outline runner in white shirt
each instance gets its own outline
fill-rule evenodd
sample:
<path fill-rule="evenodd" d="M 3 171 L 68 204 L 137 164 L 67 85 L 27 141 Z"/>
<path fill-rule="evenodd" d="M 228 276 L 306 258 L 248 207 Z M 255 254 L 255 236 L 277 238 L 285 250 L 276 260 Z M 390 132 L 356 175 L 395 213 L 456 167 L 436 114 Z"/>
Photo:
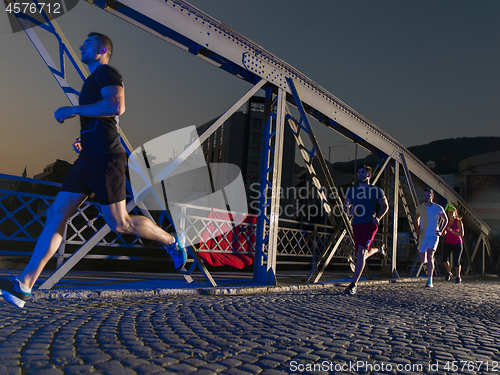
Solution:
<path fill-rule="evenodd" d="M 448 219 L 443 207 L 433 202 L 434 192 L 431 188 L 424 191 L 424 203 L 423 203 L 417 207 L 414 222 L 417 234 L 419 237 L 419 244 L 418 244 L 420 260 L 423 264 L 428 263 L 428 279 L 425 287 L 433 287 L 432 279 L 434 268 L 434 254 L 437 248 L 439 242 L 439 238 L 442 234 L 448 223 Z M 439 218 L 443 219 L 440 227 L 439 225 Z"/>

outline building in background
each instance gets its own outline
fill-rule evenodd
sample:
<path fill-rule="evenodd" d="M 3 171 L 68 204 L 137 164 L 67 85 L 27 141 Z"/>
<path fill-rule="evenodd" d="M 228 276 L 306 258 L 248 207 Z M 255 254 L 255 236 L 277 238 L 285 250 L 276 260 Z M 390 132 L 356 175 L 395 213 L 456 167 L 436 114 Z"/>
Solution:
<path fill-rule="evenodd" d="M 246 112 L 236 112 L 217 129 L 202 145 L 202 150 L 207 163 L 226 163 L 235 164 L 240 168 L 247 192 L 250 213 L 256 213 L 258 198 L 262 142 L 263 132 L 266 124 L 265 111 L 265 97 L 252 97 L 247 103 Z M 281 182 L 283 191 L 290 191 L 294 186 L 295 162 L 295 153 L 296 143 L 292 133 L 288 126 L 285 126 L 283 151 L 282 174 Z M 199 136 L 212 125 L 218 118 L 216 118 L 198 127 L 197 129 Z M 282 207 L 292 204 L 291 199 L 284 193 L 280 203 Z M 288 215 L 283 212 L 283 217 L 294 217 L 292 211 L 288 209 Z"/>
<path fill-rule="evenodd" d="M 456 190 L 467 202 L 472 209 L 490 226 L 496 237 L 500 237 L 500 151 L 495 151 L 470 157 L 459 163 L 459 173 L 455 178 L 454 185 Z"/>
<path fill-rule="evenodd" d="M 63 160 L 57 159 L 56 161 L 50 164 L 45 167 L 42 173 L 38 174 L 33 177 L 35 179 L 48 181 L 62 183 L 72 166 L 72 164 L 68 162 Z"/>

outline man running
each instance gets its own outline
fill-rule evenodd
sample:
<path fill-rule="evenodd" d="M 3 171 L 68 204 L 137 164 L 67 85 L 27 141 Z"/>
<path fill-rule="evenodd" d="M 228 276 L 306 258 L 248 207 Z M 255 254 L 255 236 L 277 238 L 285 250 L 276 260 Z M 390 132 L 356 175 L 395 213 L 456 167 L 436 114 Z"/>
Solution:
<path fill-rule="evenodd" d="M 429 188 L 424 191 L 424 203 L 423 203 L 417 207 L 414 222 L 416 232 L 419 237 L 419 256 L 422 264 L 428 263 L 428 279 L 425 287 L 433 287 L 434 255 L 439 242 L 439 238 L 442 234 L 448 223 L 448 219 L 443 207 L 433 202 L 434 191 Z M 442 223 L 439 227 L 439 218 L 442 218 Z"/>
<path fill-rule="evenodd" d="M 357 292 L 357 284 L 363 271 L 368 258 L 378 252 L 384 259 L 387 255 L 384 249 L 383 243 L 380 248 L 370 248 L 372 242 L 378 230 L 379 223 L 388 210 L 388 203 L 383 190 L 370 184 L 372 170 L 370 166 L 364 165 L 358 169 L 358 176 L 359 184 L 348 189 L 344 203 L 344 211 L 349 215 L 354 215 L 352 223 L 355 247 L 357 254 L 357 260 L 353 280 L 346 290 L 346 293 L 352 295 Z M 376 206 L 378 202 L 381 207 L 376 215 Z"/>
<path fill-rule="evenodd" d="M 177 236 L 169 234 L 145 217 L 129 215 L 126 209 L 126 175 L 127 153 L 121 144 L 118 129 L 118 116 L 125 112 L 125 100 L 123 80 L 119 72 L 108 64 L 113 51 L 112 41 L 106 35 L 91 32 L 80 48 L 81 61 L 87 65 L 91 74 L 84 82 L 79 98 L 79 105 L 58 108 L 55 112 L 55 118 L 59 123 L 76 116 L 80 116 L 81 132 L 81 142 L 75 143 L 75 149 L 81 152 L 67 176 L 48 213 L 46 223 L 27 266 L 19 276 L 0 280 L 0 290 L 3 298 L 16 307 L 23 308 L 31 294 L 31 290 L 43 269 L 60 245 L 67 220 L 88 197 L 94 191 L 101 208 L 102 215 L 113 232 L 120 234 L 128 234 L 156 241 L 165 247 L 172 259 L 176 268 L 182 268 L 186 262 L 186 251 Z"/>

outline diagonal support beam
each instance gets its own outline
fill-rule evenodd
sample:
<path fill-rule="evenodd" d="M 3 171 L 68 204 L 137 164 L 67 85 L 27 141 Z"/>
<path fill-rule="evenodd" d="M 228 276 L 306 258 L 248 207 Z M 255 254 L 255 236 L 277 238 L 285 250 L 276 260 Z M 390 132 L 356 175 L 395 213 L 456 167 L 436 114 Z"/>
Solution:
<path fill-rule="evenodd" d="M 485 234 L 483 233 L 482 232 L 477 240 L 476 245 L 473 252 L 470 262 L 466 270 L 465 274 L 469 274 L 471 270 L 472 264 L 473 263 L 478 251 L 480 247 L 480 245 L 482 245 L 485 238 Z"/>
<path fill-rule="evenodd" d="M 317 189 L 322 200 L 322 204 L 329 217 L 331 223 L 334 228 L 338 228 L 334 215 L 336 207 L 342 207 L 343 203 L 339 195 L 328 167 L 322 153 L 318 142 L 315 136 L 302 103 L 301 97 L 296 85 L 292 79 L 286 79 L 300 115 L 300 124 L 302 124 L 302 128 L 307 134 L 313 146 L 313 153 L 304 153 L 304 144 L 300 138 L 300 126 L 297 126 L 296 130 L 292 129 L 298 143 L 299 147 L 302 147 L 301 152 L 310 173 L 315 172 L 312 163 L 313 159 L 318 160 L 322 171 L 325 177 L 326 186 L 329 191 L 333 193 L 335 201 L 335 205 L 331 205 L 328 201 L 325 194 L 324 189 L 316 174 L 312 174 L 314 184 Z M 347 230 L 352 238 L 352 227 L 349 218 L 343 209 L 338 209 L 339 213 L 342 219 L 342 224 Z M 293 124 L 289 122 L 291 126 Z"/>
<path fill-rule="evenodd" d="M 327 267 L 331 261 L 342 241 L 345 237 L 348 231 L 344 228 L 341 228 L 339 237 L 334 236 L 328 244 L 325 251 L 320 257 L 320 258 L 314 265 L 307 278 L 307 282 L 316 283 L 320 280 Z M 323 266 L 314 279 L 313 280 L 313 276 L 317 271 L 322 260 L 324 260 Z"/>
<path fill-rule="evenodd" d="M 347 233 L 353 238 L 352 226 L 350 220 L 343 209 L 343 203 L 334 182 L 329 169 L 325 161 L 318 142 L 311 127 L 298 90 L 292 79 L 287 79 L 288 85 L 291 91 L 294 101 L 296 107 L 299 111 L 301 121 L 297 124 L 289 119 L 289 124 L 292 129 L 295 138 L 314 184 L 318 191 L 318 195 L 322 201 L 321 203 L 328 215 L 329 220 L 332 226 L 336 230 L 333 238 L 336 239 L 336 244 L 332 250 L 330 243 L 312 267 L 308 277 L 308 281 L 312 279 L 312 276 L 319 267 L 320 263 L 325 260 L 322 269 L 316 277 L 314 282 L 318 281 L 334 255 L 341 241 Z M 331 204 L 326 197 L 325 190 L 317 176 L 313 163 L 314 160 L 318 160 L 321 169 L 325 177 L 326 187 L 328 191 L 332 192 L 335 200 L 335 205 Z M 313 151 L 307 150 L 301 137 L 301 129 L 306 132 L 313 146 Z M 353 248 L 350 254 L 345 254 L 348 262 L 351 263 L 353 258 Z M 335 221 L 335 214 L 340 214 L 342 221 L 340 225 Z M 367 265 L 364 270 L 370 280 L 372 277 Z"/>

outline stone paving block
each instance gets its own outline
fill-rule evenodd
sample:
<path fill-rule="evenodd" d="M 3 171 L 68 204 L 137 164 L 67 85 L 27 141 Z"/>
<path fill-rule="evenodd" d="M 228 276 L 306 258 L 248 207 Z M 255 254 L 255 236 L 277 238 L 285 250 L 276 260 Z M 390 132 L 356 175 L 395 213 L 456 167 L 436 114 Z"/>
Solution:
<path fill-rule="evenodd" d="M 290 356 L 285 355 L 276 353 L 277 352 L 273 352 L 273 353 L 263 356 L 262 359 L 271 360 L 279 362 L 285 362 L 290 359 Z"/>
<path fill-rule="evenodd" d="M 322 350 L 316 350 L 315 352 L 314 350 L 314 355 L 320 356 L 320 357 L 324 359 L 325 358 L 333 358 L 338 354 L 339 354 L 338 352 Z"/>
<path fill-rule="evenodd" d="M 277 361 L 263 358 L 253 364 L 264 369 L 272 369 L 277 367 L 283 364 L 286 361 Z"/>
<path fill-rule="evenodd" d="M 371 355 L 381 355 L 383 351 L 374 349 L 370 348 L 367 348 L 369 349 L 364 349 L 363 352 L 368 354 Z"/>
<path fill-rule="evenodd" d="M 198 370 L 197 369 L 196 367 L 188 365 L 188 364 L 181 363 L 177 363 L 175 364 L 169 365 L 167 369 L 170 371 L 180 373 L 188 373 L 194 371 Z"/>
<path fill-rule="evenodd" d="M 122 360 L 120 361 L 123 365 L 125 367 L 134 368 L 137 366 L 145 364 L 148 364 L 152 361 L 144 359 L 135 357 L 136 358 L 131 358 Z"/>
<path fill-rule="evenodd" d="M 376 355 L 372 356 L 373 359 L 381 362 L 389 362 L 391 359 L 389 357 L 381 355 Z"/>
<path fill-rule="evenodd" d="M 60 370 L 61 369 L 51 368 L 53 369 L 48 369 L 34 370 L 30 372 L 30 375 L 64 375 L 64 371 Z"/>
<path fill-rule="evenodd" d="M 359 351 L 349 351 L 349 355 L 357 357 L 359 360 L 363 360 L 363 361 L 370 358 L 371 357 L 368 353 Z"/>
<path fill-rule="evenodd" d="M 152 348 L 145 346 L 141 346 L 135 345 L 137 346 L 127 346 L 127 349 L 132 353 L 141 356 L 150 356 L 153 350 Z"/>
<path fill-rule="evenodd" d="M 234 358 L 227 358 L 225 359 L 217 362 L 217 363 L 228 368 L 239 366 L 243 363 L 239 360 Z"/>
<path fill-rule="evenodd" d="M 291 350 L 298 353 L 304 353 L 308 354 L 314 351 L 313 350 L 313 349 L 307 347 L 299 346 L 295 346 L 289 349 L 290 350 Z"/>
<path fill-rule="evenodd" d="M 40 343 L 32 342 L 26 346 L 26 350 L 32 350 L 43 349 L 47 350 L 50 348 L 51 344 L 52 343 Z"/>
<path fill-rule="evenodd" d="M 134 367 L 134 371 L 140 374 L 152 374 L 161 372 L 166 371 L 164 367 L 153 364 L 141 364 L 141 365 Z"/>
<path fill-rule="evenodd" d="M 190 355 L 188 353 L 184 352 L 175 352 L 173 353 L 169 353 L 168 356 L 169 357 L 175 358 L 179 360 L 182 360 L 190 357 Z"/>
<path fill-rule="evenodd" d="M 41 356 L 45 356 L 49 354 L 49 350 L 43 349 L 25 349 L 23 353 L 24 356 L 36 356 L 40 355 Z"/>
<path fill-rule="evenodd" d="M 261 358 L 258 356 L 244 353 L 240 353 L 231 357 L 234 359 L 239 360 L 244 363 L 253 363 L 259 360 Z"/>
<path fill-rule="evenodd" d="M 224 370 L 224 374 L 231 375 L 250 375 L 253 373 L 245 371 L 237 369 L 238 368 L 230 368 L 226 370 Z"/>
<path fill-rule="evenodd" d="M 101 371 L 106 372 L 113 370 L 122 369 L 125 367 L 118 361 L 114 360 L 110 360 L 110 361 L 99 363 L 94 366 Z"/>
<path fill-rule="evenodd" d="M 21 375 L 22 373 L 21 367 L 17 367 L 13 366 L 12 367 L 6 366 L 0 366 L 0 374 L 5 375 Z"/>
<path fill-rule="evenodd" d="M 193 345 L 196 346 L 204 346 L 209 345 L 211 344 L 207 341 L 197 338 L 192 338 L 187 340 L 188 343 Z"/>
<path fill-rule="evenodd" d="M 476 353 L 486 356 L 488 356 L 492 358 L 496 356 L 497 357 L 499 357 L 499 355 L 498 351 L 492 350 L 488 350 L 481 348 L 483 349 L 480 349 L 476 350 Z"/>
<path fill-rule="evenodd" d="M 252 349 L 251 347 L 247 346 L 244 344 L 240 345 L 237 345 L 230 348 L 231 351 L 235 353 L 239 353 L 251 351 Z"/>
<path fill-rule="evenodd" d="M 227 367 L 220 364 L 214 363 L 210 363 L 205 365 L 200 366 L 200 369 L 205 369 L 219 373 L 220 372 L 227 369 Z"/>
<path fill-rule="evenodd" d="M 71 366 L 67 366 L 64 368 L 65 372 L 69 375 L 83 375 L 91 373 L 95 372 L 94 371 L 94 367 L 91 365 L 73 365 Z"/>
<path fill-rule="evenodd" d="M 50 368 L 55 367 L 49 363 L 49 361 L 48 357 L 44 356 L 38 356 L 36 357 L 23 357 L 22 362 L 23 362 L 25 367 L 32 369 L 33 368 L 43 368 L 48 367 Z"/>
<path fill-rule="evenodd" d="M 107 375 L 137 375 L 137 372 L 127 368 L 122 368 L 120 369 L 114 369 L 104 372 L 102 372 L 102 374 Z M 99 372 L 97 373 L 92 373 L 92 375 L 96 375 L 100 373 Z"/>
<path fill-rule="evenodd" d="M 303 353 L 293 357 L 293 359 L 298 361 L 301 360 L 313 362 L 319 361 L 321 357 L 313 354 L 312 354 Z"/>
<path fill-rule="evenodd" d="M 130 353 L 125 353 L 121 354 L 114 354 L 112 355 L 113 359 L 114 359 L 123 363 L 126 361 L 132 361 L 138 358 L 137 357 L 137 356 Z"/>
<path fill-rule="evenodd" d="M 206 369 L 200 369 L 190 373 L 192 375 L 215 375 L 219 374 L 217 372 Z"/>
<path fill-rule="evenodd" d="M 151 360 L 152 363 L 155 363 L 161 366 L 168 366 L 172 364 L 178 363 L 179 361 L 178 359 L 170 357 L 165 357 L 161 358 L 156 358 Z"/>
<path fill-rule="evenodd" d="M 75 350 L 73 349 L 68 348 L 62 349 L 57 349 L 53 348 L 52 351 L 52 357 L 65 357 L 74 356 L 75 354 Z"/>
<path fill-rule="evenodd" d="M 12 346 L 8 346 L 6 347 L 4 346 L 0 347 L 0 352 L 1 350 L 2 355 L 7 355 L 10 357 L 18 356 L 22 349 L 22 344 L 18 346 L 17 346 L 13 344 Z"/>
<path fill-rule="evenodd" d="M 57 366 L 62 367 L 60 366 L 79 365 L 84 363 L 84 362 L 81 358 L 73 356 L 75 355 L 73 354 L 65 356 L 64 355 L 60 356 L 53 355 L 52 358 L 52 362 Z"/>
<path fill-rule="evenodd" d="M 5 359 L 0 356 L 0 366 L 3 367 L 14 367 L 19 366 L 20 362 L 19 360 L 13 359 Z M 1 375 L 1 370 L 0 373 Z"/>
<path fill-rule="evenodd" d="M 282 371 L 274 369 L 264 369 L 264 371 L 260 374 L 267 375 L 276 375 L 285 373 L 287 373 Z"/>
<path fill-rule="evenodd" d="M 77 346 L 79 354 L 102 354 L 103 352 L 102 350 L 96 347 L 89 347 L 81 346 Z"/>
<path fill-rule="evenodd" d="M 249 341 L 247 341 L 243 343 L 239 346 L 244 347 L 248 347 L 253 348 L 260 347 L 261 345 L 255 342 Z"/>
<path fill-rule="evenodd" d="M 98 353 L 100 354 L 86 354 L 82 355 L 82 357 L 87 363 L 96 364 L 101 362 L 105 362 L 111 359 L 111 358 L 108 354 L 102 353 Z"/>
<path fill-rule="evenodd" d="M 274 354 L 278 354 L 283 355 L 290 357 L 294 356 L 298 354 L 298 352 L 292 350 L 284 349 L 282 350 L 278 350 L 274 352 Z"/>
<path fill-rule="evenodd" d="M 417 344 L 411 344 L 410 343 L 409 348 L 413 350 L 426 351 L 428 350 L 428 347 L 423 345 Z"/>
<path fill-rule="evenodd" d="M 394 357 L 396 358 L 391 358 L 391 361 L 397 364 L 407 365 L 408 364 L 412 364 L 412 361 L 406 358 L 402 358 Z"/>
<path fill-rule="evenodd" d="M 263 370 L 263 369 L 257 365 L 255 365 L 248 363 L 246 363 L 242 365 L 237 367 L 237 369 L 243 371 L 248 372 L 254 374 L 259 374 L 264 371 Z"/>
<path fill-rule="evenodd" d="M 207 364 L 207 362 L 198 358 L 186 358 L 181 362 L 195 367 L 199 367 L 203 365 Z"/>
<path fill-rule="evenodd" d="M 344 348 L 351 343 L 349 341 L 341 340 L 336 340 L 330 343 L 327 343 L 326 346 L 333 347 L 337 347 Z"/>
<path fill-rule="evenodd" d="M 277 349 L 276 347 L 268 345 L 263 345 L 265 346 L 259 346 L 252 349 L 252 352 L 255 353 L 271 353 L 276 351 Z"/>

